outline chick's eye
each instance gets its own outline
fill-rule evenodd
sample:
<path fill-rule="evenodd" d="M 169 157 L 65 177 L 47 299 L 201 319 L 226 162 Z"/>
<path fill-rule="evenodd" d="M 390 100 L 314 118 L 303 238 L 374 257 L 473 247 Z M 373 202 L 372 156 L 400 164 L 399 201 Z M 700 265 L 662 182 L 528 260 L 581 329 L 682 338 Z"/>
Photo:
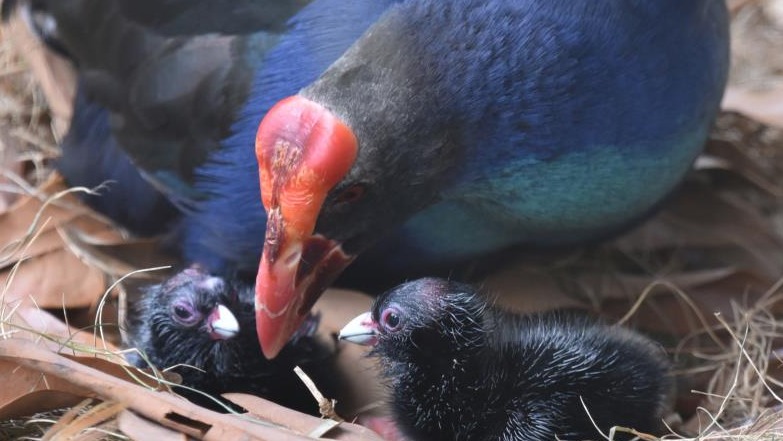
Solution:
<path fill-rule="evenodd" d="M 182 324 L 189 325 L 194 323 L 199 319 L 196 313 L 190 305 L 183 303 L 177 303 L 172 306 L 173 318 L 178 322 Z"/>
<path fill-rule="evenodd" d="M 335 202 L 341 204 L 348 203 L 352 203 L 362 199 L 365 193 L 365 185 L 361 184 L 355 184 L 346 188 L 335 197 Z"/>
<path fill-rule="evenodd" d="M 386 309 L 382 312 L 381 319 L 381 323 L 384 328 L 389 331 L 396 331 L 400 329 L 402 322 L 400 311 L 397 308 L 391 307 Z"/>

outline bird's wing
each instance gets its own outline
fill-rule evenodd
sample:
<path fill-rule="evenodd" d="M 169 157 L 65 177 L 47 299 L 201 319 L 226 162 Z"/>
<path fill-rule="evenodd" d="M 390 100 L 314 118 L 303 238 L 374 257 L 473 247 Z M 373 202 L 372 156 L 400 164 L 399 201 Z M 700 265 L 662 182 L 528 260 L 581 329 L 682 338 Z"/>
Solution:
<path fill-rule="evenodd" d="M 203 196 L 193 189 L 194 172 L 207 158 L 210 153 L 220 148 L 220 141 L 228 135 L 236 113 L 247 98 L 256 63 L 277 40 L 276 29 L 282 29 L 289 16 L 304 3 L 300 0 L 265 2 L 192 1 L 168 0 L 160 2 L 149 0 L 21 0 L 3 4 L 3 15 L 7 17 L 14 8 L 20 7 L 31 26 L 45 43 L 72 60 L 78 71 L 83 93 L 91 102 L 108 110 L 111 131 L 119 146 L 154 185 L 169 196 L 176 205 L 186 209 Z M 261 21 L 254 26 L 234 22 L 240 16 L 252 17 L 260 15 L 270 11 L 266 21 Z"/>

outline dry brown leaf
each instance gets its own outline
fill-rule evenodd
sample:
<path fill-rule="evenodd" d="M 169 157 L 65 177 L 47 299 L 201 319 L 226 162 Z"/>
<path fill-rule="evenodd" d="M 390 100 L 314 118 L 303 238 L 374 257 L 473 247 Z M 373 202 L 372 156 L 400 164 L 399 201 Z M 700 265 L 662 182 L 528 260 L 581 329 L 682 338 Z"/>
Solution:
<path fill-rule="evenodd" d="M 6 261 L 0 263 L 0 268 L 5 268 L 0 277 L 4 282 L 14 272 L 13 279 L 7 290 L 6 301 L 21 300 L 33 302 L 44 308 L 85 308 L 94 306 L 107 287 L 106 273 L 117 278 L 135 269 L 132 265 L 155 258 L 162 260 L 161 253 L 155 253 L 154 241 L 135 241 L 123 246 L 127 240 L 121 232 L 83 206 L 69 193 L 53 203 L 46 204 L 38 197 L 29 196 L 22 199 L 8 212 L 0 216 L 0 244 L 6 244 Z M 60 178 L 54 175 L 41 190 L 41 195 L 49 195 L 61 192 L 65 188 Z M 29 242 L 31 227 L 37 215 L 39 219 L 34 239 Z M 15 250 L 9 258 L 9 243 L 15 243 Z M 11 266 L 24 258 L 23 262 L 17 270 Z M 93 265 L 101 261 L 103 265 Z"/>
<path fill-rule="evenodd" d="M 783 85 L 759 91 L 733 86 L 728 87 L 724 95 L 723 106 L 725 110 L 738 112 L 764 123 L 783 129 Z"/>
<path fill-rule="evenodd" d="M 757 0 L 738 10 L 732 21 L 731 28 L 731 70 L 729 78 L 730 85 L 755 90 L 762 90 L 780 83 L 783 64 L 783 56 L 780 52 L 780 39 L 783 34 L 783 23 L 781 19 L 779 0 Z"/>
<path fill-rule="evenodd" d="M 100 341 L 91 330 L 83 331 L 77 330 L 68 326 L 59 319 L 47 312 L 31 306 L 8 303 L 2 305 L 3 320 L 0 324 L 0 337 L 13 336 L 37 341 L 53 350 L 61 350 L 64 342 L 68 342 L 86 347 L 93 347 L 98 346 L 110 351 L 117 351 L 114 346 Z"/>
<path fill-rule="evenodd" d="M 2 320 L 0 324 L 0 333 L 1 337 L 11 336 L 22 337 L 41 341 L 41 344 L 47 344 L 54 350 L 59 348 L 60 344 L 54 342 L 72 340 L 78 343 L 92 344 L 91 334 L 80 333 L 49 313 L 33 306 L 18 302 L 4 302 L 0 311 L 2 311 Z M 41 337 L 49 335 L 50 339 L 45 339 Z"/>
<path fill-rule="evenodd" d="M 15 188 L 13 181 L 9 179 L 8 175 L 21 176 L 23 172 L 23 163 L 19 160 L 18 153 L 22 150 L 19 141 L 9 135 L 9 126 L 4 124 L 0 124 L 0 214 L 5 213 L 19 196 L 16 192 L 1 190 L 5 186 Z"/>
<path fill-rule="evenodd" d="M 44 411 L 55 409 L 63 403 L 73 405 L 93 394 L 58 377 L 46 375 L 34 369 L 23 367 L 12 361 L 0 361 L 0 375 L 3 379 L 4 386 L 0 391 L 0 417 L 5 418 L 18 417 Z M 40 400 L 47 397 L 46 401 Z"/>
<path fill-rule="evenodd" d="M 2 257 L 9 257 L 4 261 L 0 260 L 0 269 L 7 270 L 21 260 L 34 258 L 63 248 L 63 242 L 56 230 L 50 230 L 39 233 L 29 245 L 18 242 L 11 244 L 9 248 L 5 248 L 10 252 L 13 247 L 13 256 L 3 253 Z M 5 245 L 9 245 L 7 242 Z"/>
<path fill-rule="evenodd" d="M 162 252 L 156 239 L 129 239 L 118 237 L 101 237 L 90 234 L 82 228 L 77 228 L 69 224 L 58 230 L 68 249 L 80 258 L 85 263 L 115 278 L 119 278 L 139 269 L 157 267 L 172 266 L 177 264 L 177 259 Z M 160 280 L 169 273 L 156 271 L 138 273 L 137 277 L 153 280 Z"/>
<path fill-rule="evenodd" d="M 79 203 L 71 195 L 67 195 L 62 198 L 60 204 L 48 204 L 42 212 L 46 195 L 53 194 L 67 189 L 59 177 L 53 175 L 45 184 L 40 187 L 38 196 L 25 196 L 19 199 L 7 212 L 0 214 L 0 247 L 4 251 L 0 258 L 6 257 L 9 244 L 17 243 L 23 239 L 31 233 L 32 225 L 40 211 L 39 233 L 43 233 L 55 229 L 58 224 L 66 222 L 79 215 L 78 211 L 71 208 Z M 28 249 L 28 255 L 33 255 L 37 253 Z M 46 247 L 44 252 L 49 251 L 51 247 Z"/>
<path fill-rule="evenodd" d="M 85 399 L 77 405 L 67 410 L 47 431 L 42 437 L 41 441 L 51 441 L 57 434 L 57 432 L 76 419 L 79 415 L 79 413 L 87 409 L 92 402 L 92 399 Z"/>
<path fill-rule="evenodd" d="M 64 244 L 56 229 L 66 225 L 94 236 L 115 239 L 122 236 L 110 223 L 94 213 L 80 203 L 73 194 L 65 192 L 67 189 L 59 175 L 54 174 L 37 190 L 37 194 L 22 197 L 5 213 L 0 214 L 0 268 L 11 266 L 20 259 L 33 257 L 63 248 Z M 61 196 L 47 203 L 47 198 L 57 194 Z"/>
<path fill-rule="evenodd" d="M 29 369 L 7 361 L 0 361 L 0 378 L 4 379 L 3 386 L 0 390 L 0 418 L 31 414 L 31 410 L 37 412 L 49 410 L 61 406 L 64 401 L 74 405 L 74 396 L 80 400 L 87 396 L 84 389 L 76 387 L 58 377 L 45 375 L 33 369 Z M 45 311 L 32 307 L 22 306 L 15 308 L 13 304 L 4 304 L 0 312 L 3 317 L 0 333 L 3 337 L 23 338 L 29 340 L 40 347 L 46 347 L 53 351 L 64 350 L 64 343 L 86 347 L 92 347 L 98 343 L 91 332 L 80 332 L 68 327 L 61 321 Z M 27 397 L 32 393 L 47 392 L 40 396 L 48 398 L 38 402 L 38 407 L 32 409 L 35 396 Z M 97 361 L 93 358 L 86 358 L 85 363 L 110 363 L 99 366 L 117 365 L 104 361 Z M 108 344 L 104 347 L 109 351 L 116 351 L 114 347 Z"/>
<path fill-rule="evenodd" d="M 52 426 L 43 436 L 41 441 L 86 441 L 95 439 L 97 441 L 97 433 L 84 433 L 92 430 L 104 422 L 113 418 L 124 410 L 124 405 L 120 403 L 110 402 L 101 403 L 86 410 L 82 411 L 91 401 L 87 400 L 80 406 L 71 409 Z"/>
<path fill-rule="evenodd" d="M 163 441 L 187 441 L 188 438 L 184 434 L 162 426 L 154 422 L 136 415 L 133 411 L 124 410 L 120 415 L 118 419 L 119 425 L 119 429 L 133 440 L 144 441 L 148 440 Z"/>
<path fill-rule="evenodd" d="M 68 379 L 46 374 L 8 361 L 0 361 L 0 378 L 4 378 L 4 386 L 0 391 L 0 419 L 18 417 L 74 405 L 86 397 L 97 397 L 94 392 L 72 384 Z M 62 356 L 78 364 L 92 368 L 126 381 L 130 384 L 137 384 L 146 383 L 148 387 L 155 388 L 160 386 L 155 380 L 143 375 L 135 369 L 126 367 L 106 360 L 92 357 L 80 357 L 63 355 Z"/>
<path fill-rule="evenodd" d="M 4 397 L 0 396 L 0 420 L 25 417 L 38 413 L 74 406 L 84 399 L 84 395 L 79 391 L 75 393 L 70 393 L 59 390 L 49 389 L 42 389 L 20 395 L 18 398 L 9 402 L 4 402 Z M 7 378 L 11 381 L 15 381 L 15 377 L 10 377 L 4 376 L 7 371 L 4 366 L 12 363 L 0 362 L 0 375 L 4 380 Z M 75 391 L 77 388 L 71 388 Z M 2 395 L 6 395 L 5 391 Z"/>
<path fill-rule="evenodd" d="M 243 439 L 306 440 L 310 438 L 287 430 L 253 422 L 226 414 L 220 414 L 202 408 L 173 395 L 148 389 L 126 381 L 76 362 L 25 340 L 12 338 L 0 341 L 0 360 L 10 361 L 26 368 L 65 379 L 73 385 L 97 395 L 104 400 L 124 403 L 130 409 L 145 417 L 159 422 L 165 426 L 182 432 L 194 438 L 208 440 Z M 343 439 L 350 440 L 367 439 L 353 436 Z M 311 418 L 303 414 L 296 414 L 300 417 Z"/>
<path fill-rule="evenodd" d="M 3 244 L 3 251 L 0 255 L 0 269 L 9 268 L 20 260 L 34 258 L 47 253 L 65 248 L 68 244 L 64 242 L 60 229 L 56 224 L 53 229 L 48 227 L 53 219 L 46 219 L 46 223 L 41 229 L 37 230 L 31 242 L 25 241 L 26 236 L 20 236 L 12 242 Z M 91 216 L 78 216 L 67 221 L 63 224 L 68 228 L 101 237 L 116 239 L 120 234 L 116 229 Z M 28 219 L 32 223 L 34 219 Z"/>
<path fill-rule="evenodd" d="M 736 14 L 740 9 L 751 4 L 758 2 L 760 0 L 726 0 L 729 10 L 732 14 Z"/>
<path fill-rule="evenodd" d="M 61 249 L 39 256 L 32 260 L 22 262 L 9 282 L 13 270 L 9 269 L 0 273 L 0 283 L 9 283 L 5 298 L 5 302 L 20 301 L 30 304 L 36 304 L 41 307 L 54 309 L 88 307 L 105 291 L 107 285 L 102 272 L 95 268 L 88 266 L 67 250 Z"/>
<path fill-rule="evenodd" d="M 231 393 L 222 395 L 227 399 L 241 406 L 251 414 L 265 420 L 280 422 L 293 431 L 305 434 L 311 433 L 323 424 L 325 420 L 314 416 L 304 415 L 276 404 L 270 401 L 252 395 Z M 380 441 L 380 437 L 368 428 L 354 424 L 342 422 L 326 434 L 329 439 L 342 440 L 362 439 L 369 441 L 375 440 Z"/>

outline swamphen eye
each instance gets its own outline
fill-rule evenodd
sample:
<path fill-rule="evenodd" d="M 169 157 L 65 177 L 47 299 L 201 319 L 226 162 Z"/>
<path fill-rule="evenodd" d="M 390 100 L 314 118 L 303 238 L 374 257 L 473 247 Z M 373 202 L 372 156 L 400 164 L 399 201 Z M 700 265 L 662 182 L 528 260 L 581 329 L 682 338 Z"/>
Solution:
<path fill-rule="evenodd" d="M 396 307 L 389 307 L 382 312 L 381 319 L 381 324 L 385 330 L 392 332 L 398 331 L 401 327 L 402 323 L 402 320 L 400 312 Z"/>
<path fill-rule="evenodd" d="M 173 317 L 177 322 L 183 325 L 191 325 L 195 324 L 199 320 L 199 316 L 190 304 L 182 302 L 178 302 L 180 303 L 175 303 L 172 307 Z"/>
<path fill-rule="evenodd" d="M 363 198 L 366 191 L 366 186 L 360 183 L 349 186 L 336 196 L 335 202 L 340 204 L 351 203 L 355 202 Z"/>

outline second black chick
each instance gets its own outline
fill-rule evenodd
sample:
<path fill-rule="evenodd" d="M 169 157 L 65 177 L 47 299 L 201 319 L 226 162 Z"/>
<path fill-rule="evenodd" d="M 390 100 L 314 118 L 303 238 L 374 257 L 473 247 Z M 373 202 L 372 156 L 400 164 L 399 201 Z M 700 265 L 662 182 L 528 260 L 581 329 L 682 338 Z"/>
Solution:
<path fill-rule="evenodd" d="M 377 299 L 371 311 L 355 318 L 340 332 L 340 338 L 356 343 L 374 346 L 369 355 L 379 357 L 381 371 L 391 387 L 391 411 L 400 431 L 412 440 L 501 440 L 534 441 L 604 439 L 595 428 L 607 433 L 612 426 L 621 425 L 652 434 L 662 428 L 662 415 L 672 389 L 670 366 L 662 349 L 640 335 L 629 330 L 600 323 L 574 311 L 555 311 L 526 315 L 517 315 L 492 306 L 470 286 L 440 279 L 421 279 L 390 290 Z"/>
<path fill-rule="evenodd" d="M 299 365 L 315 382 L 325 395 L 333 396 L 340 384 L 333 361 L 334 347 L 315 334 L 319 321 L 318 317 L 311 316 L 277 358 L 268 361 L 262 354 L 255 329 L 254 291 L 252 286 L 229 283 L 195 268 L 189 268 L 163 283 L 149 288 L 130 310 L 127 321 L 126 346 L 138 348 L 154 366 L 161 369 L 174 367 L 173 371 L 182 376 L 182 384 L 217 397 L 222 393 L 237 392 L 260 396 L 290 408 L 317 415 L 318 407 L 313 397 L 292 369 Z M 176 392 L 199 404 L 219 410 L 220 406 L 208 398 L 183 388 L 175 388 Z M 147 364 L 141 356 L 130 361 L 142 368 Z"/>

